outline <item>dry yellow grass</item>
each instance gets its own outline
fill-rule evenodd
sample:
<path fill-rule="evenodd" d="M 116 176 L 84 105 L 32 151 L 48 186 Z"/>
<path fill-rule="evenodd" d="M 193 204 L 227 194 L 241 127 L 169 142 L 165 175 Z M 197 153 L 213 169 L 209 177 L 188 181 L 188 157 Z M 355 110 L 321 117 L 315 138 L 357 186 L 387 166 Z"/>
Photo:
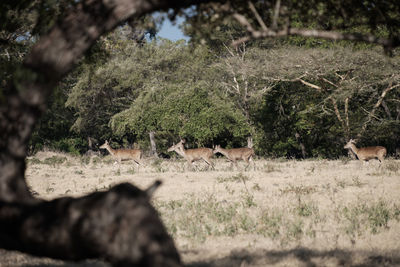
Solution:
<path fill-rule="evenodd" d="M 336 160 L 255 160 L 255 165 L 244 171 L 244 163 L 240 161 L 238 169 L 222 158 L 215 160 L 215 171 L 208 170 L 205 162 L 196 162 L 197 171 L 188 171 L 185 160 L 159 160 L 145 159 L 146 165 L 138 168 L 134 162 L 123 162 L 119 167 L 109 158 L 76 158 L 58 153 L 42 152 L 29 159 L 26 175 L 29 185 L 40 197 L 48 199 L 63 196 L 79 196 L 98 190 L 104 190 L 115 184 L 128 181 L 142 188 L 146 187 L 156 179 L 161 179 L 164 183 L 155 194 L 153 201 L 175 241 L 185 263 L 191 266 L 299 266 L 382 265 L 391 266 L 400 265 L 400 160 L 387 159 L 381 167 L 376 160 L 364 165 L 360 161 Z M 58 266 L 62 263 L 46 259 L 31 258 L 22 254 L 0 251 L 0 262 L 14 262 L 8 259 L 19 259 L 14 266 L 28 265 L 33 266 Z M 104 263 L 91 261 L 70 266 L 104 266 Z"/>

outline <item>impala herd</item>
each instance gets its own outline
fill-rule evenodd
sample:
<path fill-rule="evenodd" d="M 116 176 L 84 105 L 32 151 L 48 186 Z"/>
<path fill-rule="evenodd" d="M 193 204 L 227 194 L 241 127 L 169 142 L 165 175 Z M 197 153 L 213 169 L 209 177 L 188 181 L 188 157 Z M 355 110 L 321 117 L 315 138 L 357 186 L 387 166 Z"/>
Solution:
<path fill-rule="evenodd" d="M 214 149 L 209 148 L 205 148 L 185 149 L 184 145 L 186 140 L 182 139 L 180 142 L 169 147 L 167 151 L 170 152 L 174 151 L 181 156 L 186 159 L 188 164 L 191 165 L 196 161 L 203 160 L 210 167 L 214 170 L 214 164 L 212 160 L 213 154 L 220 153 L 226 157 L 230 161 L 237 166 L 237 160 L 242 160 L 247 163 L 246 168 L 248 167 L 254 155 L 254 150 L 251 148 L 245 148 L 223 149 L 218 145 L 214 147 Z M 138 166 L 142 164 L 142 151 L 139 149 L 112 149 L 107 140 L 106 140 L 104 144 L 99 147 L 101 149 L 106 149 L 116 161 L 116 162 L 121 163 L 122 160 L 127 160 L 132 159 Z"/>
<path fill-rule="evenodd" d="M 193 162 L 202 160 L 210 167 L 214 170 L 214 164 L 211 159 L 213 155 L 219 153 L 226 157 L 230 162 L 238 167 L 237 160 L 243 160 L 246 164 L 246 168 L 249 166 L 255 154 L 253 148 L 244 147 L 240 148 L 224 149 L 220 145 L 216 145 L 213 149 L 209 148 L 204 148 L 184 149 L 185 140 L 181 139 L 179 143 L 175 144 L 168 148 L 168 152 L 174 151 L 181 156 L 186 159 L 188 164 L 192 166 Z M 377 159 L 382 163 L 387 153 L 386 147 L 380 146 L 375 146 L 359 148 L 356 147 L 356 140 L 351 139 L 344 147 L 344 149 L 348 149 L 352 151 L 360 161 L 366 162 L 372 159 Z M 104 144 L 99 147 L 102 149 L 106 149 L 117 162 L 121 163 L 122 160 L 133 160 L 138 166 L 142 164 L 142 151 L 139 149 L 112 149 L 107 140 L 106 140 Z"/>

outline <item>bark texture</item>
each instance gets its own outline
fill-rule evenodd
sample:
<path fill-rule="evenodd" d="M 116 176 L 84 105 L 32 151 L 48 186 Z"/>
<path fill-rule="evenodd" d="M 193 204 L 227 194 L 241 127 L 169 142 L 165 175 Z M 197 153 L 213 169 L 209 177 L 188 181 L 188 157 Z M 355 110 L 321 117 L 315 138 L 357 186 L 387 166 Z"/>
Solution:
<path fill-rule="evenodd" d="M 151 147 L 151 155 L 156 158 L 158 158 L 157 148 L 156 146 L 155 137 L 155 133 L 154 131 L 150 131 L 149 134 L 150 143 Z"/>
<path fill-rule="evenodd" d="M 35 204 L 12 203 L 0 202 L 0 227 L 4 230 L 0 232 L 0 243 L 4 249 L 17 250 L 35 255 L 75 261 L 91 258 L 95 258 L 107 260 L 115 266 L 181 266 L 179 255 L 172 240 L 166 231 L 157 213 L 149 203 L 149 197 L 147 192 L 141 190 L 130 184 L 121 184 L 106 192 L 97 192 L 81 198 L 64 197 L 50 201 L 41 201 Z M 155 191 L 151 186 L 148 191 Z"/>
<path fill-rule="evenodd" d="M 30 193 L 24 175 L 26 166 L 25 159 L 31 134 L 37 121 L 45 109 L 47 100 L 56 84 L 72 69 L 74 65 L 102 34 L 111 30 L 128 19 L 138 17 L 156 10 L 190 5 L 203 1 L 153 0 L 85 0 L 77 2 L 67 13 L 65 17 L 37 42 L 13 77 L 14 83 L 8 88 L 3 89 L 0 98 L 0 248 L 17 250 L 37 255 L 70 260 L 78 260 L 88 258 L 104 258 L 117 265 L 180 266 L 179 256 L 159 217 L 139 189 L 128 185 L 119 186 L 107 192 L 97 193 L 79 199 L 61 198 L 49 202 L 34 198 Z"/>

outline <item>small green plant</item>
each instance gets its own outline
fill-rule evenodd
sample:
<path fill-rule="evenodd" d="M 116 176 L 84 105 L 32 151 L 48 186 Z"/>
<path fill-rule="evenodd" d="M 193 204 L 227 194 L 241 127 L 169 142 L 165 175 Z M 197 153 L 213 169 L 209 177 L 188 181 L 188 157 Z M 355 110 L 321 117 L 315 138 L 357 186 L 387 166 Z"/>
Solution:
<path fill-rule="evenodd" d="M 166 204 L 169 209 L 175 210 L 182 207 L 183 205 L 183 200 L 170 200 L 172 201 L 168 201 Z"/>
<path fill-rule="evenodd" d="M 86 155 L 82 156 L 81 156 L 80 160 L 82 165 L 88 165 L 90 163 L 91 159 L 89 156 L 84 156 Z"/>
<path fill-rule="evenodd" d="M 338 187 L 345 188 L 346 186 L 347 185 L 345 180 L 341 180 L 335 179 L 336 184 Z"/>
<path fill-rule="evenodd" d="M 68 160 L 65 164 L 66 167 L 70 167 L 74 165 L 73 162 L 69 161 Z"/>
<path fill-rule="evenodd" d="M 92 160 L 92 164 L 95 165 L 96 165 L 102 161 L 103 160 L 99 157 L 93 157 Z"/>
<path fill-rule="evenodd" d="M 267 236 L 273 239 L 277 238 L 280 234 L 280 230 L 283 223 L 282 218 L 282 213 L 276 210 L 268 211 L 268 210 L 263 213 L 261 217 L 260 222 L 261 227 L 258 231 L 259 233 Z"/>
<path fill-rule="evenodd" d="M 278 169 L 276 165 L 271 163 L 266 163 L 268 164 L 264 164 L 263 169 L 263 170 L 265 173 L 269 173 L 273 172 L 280 171 L 279 167 Z"/>
<path fill-rule="evenodd" d="M 393 210 L 393 214 L 394 220 L 395 218 L 398 223 L 400 220 L 400 207 L 396 205 L 394 205 Z"/>
<path fill-rule="evenodd" d="M 45 164 L 54 166 L 59 165 L 65 162 L 66 160 L 67 162 L 67 158 L 65 157 L 57 156 L 54 156 L 44 159 L 42 163 Z"/>
<path fill-rule="evenodd" d="M 309 228 L 305 231 L 305 235 L 311 238 L 315 238 L 316 236 L 316 231 L 311 227 Z"/>
<path fill-rule="evenodd" d="M 254 233 L 256 229 L 256 225 L 255 221 L 253 221 L 252 217 L 248 216 L 246 215 L 248 214 L 241 214 L 239 217 L 239 227 L 246 233 Z"/>
<path fill-rule="evenodd" d="M 341 157 L 339 158 L 342 164 L 344 165 L 348 164 L 351 160 L 351 158 L 346 156 Z"/>
<path fill-rule="evenodd" d="M 367 205 L 366 203 L 362 203 L 352 207 L 345 207 L 343 210 L 343 215 L 347 221 L 347 225 L 345 228 L 345 232 L 354 239 L 356 236 L 360 236 L 362 234 L 361 227 L 370 228 L 373 234 L 379 233 L 382 228 L 387 228 L 392 215 L 395 219 L 395 214 L 396 210 L 394 206 L 393 211 L 389 208 L 386 202 L 382 200 L 378 201 L 378 202 Z"/>
<path fill-rule="evenodd" d="M 360 178 L 357 176 L 355 177 L 353 177 L 352 180 L 353 184 L 352 185 L 357 187 L 361 187 L 367 184 L 362 182 L 361 182 Z"/>
<path fill-rule="evenodd" d="M 250 179 L 248 176 L 244 175 L 241 173 L 239 173 L 239 174 L 228 177 L 224 177 L 220 176 L 216 178 L 216 179 L 218 183 L 231 182 L 242 182 L 249 181 Z"/>
<path fill-rule="evenodd" d="M 242 205 L 247 208 L 253 207 L 257 206 L 256 202 L 254 200 L 254 196 L 248 192 L 246 191 L 245 193 L 244 191 L 241 197 L 242 197 Z"/>
<path fill-rule="evenodd" d="M 353 178 L 352 176 L 352 182 L 347 182 L 346 180 L 336 179 L 335 177 L 335 180 L 337 187 L 344 188 L 348 186 L 362 187 L 362 186 L 366 185 L 366 183 L 361 181 L 359 177 L 358 176 L 354 176 Z"/>
<path fill-rule="evenodd" d="M 130 167 L 127 171 L 128 174 L 132 174 L 132 175 L 136 173 L 134 172 L 136 172 L 134 167 Z"/>
<path fill-rule="evenodd" d="M 289 186 L 283 189 L 280 189 L 280 193 L 282 194 L 293 193 L 297 195 L 307 195 L 316 192 L 316 188 L 312 186 L 303 186 L 305 185 L 295 186 L 289 183 Z"/>
<path fill-rule="evenodd" d="M 110 157 L 105 157 L 107 158 L 103 159 L 103 163 L 108 165 L 116 163 L 115 162 L 115 160 L 114 159 Z"/>
<path fill-rule="evenodd" d="M 290 240 L 300 240 L 303 235 L 303 228 L 304 224 L 302 220 L 298 219 L 296 220 L 291 222 L 287 224 L 286 233 L 286 237 Z"/>
<path fill-rule="evenodd" d="M 46 188 L 46 193 L 48 193 L 48 194 L 53 192 L 56 190 L 54 188 L 49 186 L 49 187 Z"/>
<path fill-rule="evenodd" d="M 312 165 L 308 171 L 310 173 L 314 173 L 314 172 L 316 168 L 316 167 L 314 164 L 313 167 Z"/>
<path fill-rule="evenodd" d="M 228 182 L 231 180 L 227 177 L 219 176 L 216 178 L 216 181 L 219 183 L 223 183 Z"/>
<path fill-rule="evenodd" d="M 255 183 L 252 188 L 254 191 L 261 191 L 262 190 L 258 183 Z"/>
<path fill-rule="evenodd" d="M 29 164 L 33 165 L 36 164 L 41 164 L 42 162 L 41 163 L 40 159 L 34 157 L 32 158 L 26 159 L 26 163 Z"/>
<path fill-rule="evenodd" d="M 166 171 L 162 166 L 162 164 L 163 160 L 161 159 L 155 159 L 151 164 L 151 165 L 155 170 L 156 172 L 161 173 Z"/>
<path fill-rule="evenodd" d="M 387 228 L 388 226 L 388 222 L 390 218 L 390 211 L 388 207 L 387 206 L 386 202 L 383 201 L 379 201 L 379 202 L 369 207 L 366 212 L 367 212 L 369 225 L 371 229 L 372 233 L 378 233 L 379 229 L 383 227 Z"/>
<path fill-rule="evenodd" d="M 346 233 L 353 241 L 356 237 L 361 235 L 361 226 L 362 222 L 360 216 L 363 207 L 358 206 L 354 207 L 349 207 L 351 208 L 345 207 L 343 208 L 342 212 L 345 219 L 346 224 L 344 228 L 345 233 Z"/>
<path fill-rule="evenodd" d="M 300 216 L 305 217 L 309 217 L 315 213 L 314 210 L 316 209 L 315 206 L 309 203 L 302 202 L 299 197 L 299 202 L 297 206 L 295 208 L 295 213 Z"/>
<path fill-rule="evenodd" d="M 391 172 L 395 172 L 395 173 L 399 172 L 400 168 L 400 164 L 398 162 L 394 161 L 386 161 L 384 165 L 384 168 L 389 171 Z"/>
<path fill-rule="evenodd" d="M 233 195 L 235 191 L 235 190 L 231 188 L 228 184 L 225 184 L 225 190 L 229 193 L 227 194 Z"/>

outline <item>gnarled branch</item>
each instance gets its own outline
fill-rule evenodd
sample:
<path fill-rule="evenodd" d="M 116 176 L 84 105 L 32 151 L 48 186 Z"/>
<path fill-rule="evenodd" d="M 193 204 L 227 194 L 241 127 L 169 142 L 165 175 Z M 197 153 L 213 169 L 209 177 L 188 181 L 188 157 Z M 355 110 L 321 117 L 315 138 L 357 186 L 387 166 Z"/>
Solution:
<path fill-rule="evenodd" d="M 272 30 L 266 27 L 259 30 L 254 29 L 249 22 L 246 17 L 238 13 L 234 13 L 233 16 L 238 22 L 246 28 L 250 35 L 241 38 L 235 41 L 231 45 L 236 46 L 244 42 L 246 42 L 252 39 L 258 39 L 270 37 L 281 37 L 293 35 L 301 36 L 306 37 L 312 37 L 325 39 L 332 40 L 347 40 L 352 41 L 363 42 L 380 45 L 384 47 L 386 51 L 390 51 L 396 47 L 400 46 L 400 36 L 394 36 L 391 38 L 381 38 L 371 34 L 349 33 L 344 33 L 332 31 L 316 30 L 311 29 L 295 28 L 286 27 L 286 28 L 279 30 Z"/>

